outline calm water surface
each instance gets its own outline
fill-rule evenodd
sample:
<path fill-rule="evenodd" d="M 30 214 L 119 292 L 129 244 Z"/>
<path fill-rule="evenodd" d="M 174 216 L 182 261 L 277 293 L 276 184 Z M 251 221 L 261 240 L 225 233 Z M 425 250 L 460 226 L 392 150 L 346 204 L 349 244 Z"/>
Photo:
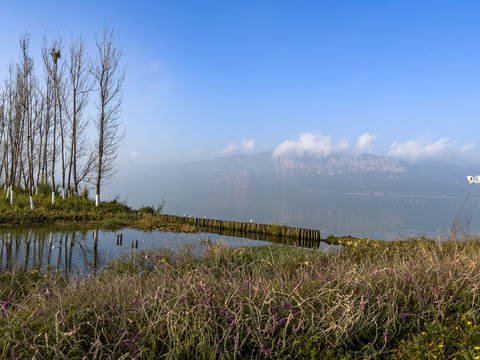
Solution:
<path fill-rule="evenodd" d="M 374 193 L 326 193 L 274 191 L 187 189 L 159 189 L 154 192 L 159 196 L 155 203 L 155 196 L 150 196 L 147 202 L 137 198 L 137 203 L 126 202 L 135 207 L 160 204 L 162 197 L 166 200 L 165 213 L 246 222 L 251 221 L 269 224 L 275 223 L 320 230 L 323 239 L 331 234 L 340 236 L 349 235 L 384 240 L 393 240 L 415 235 L 439 236 L 445 237 L 457 217 L 461 215 L 460 227 L 471 233 L 480 233 L 480 197 L 476 193 L 455 195 L 435 196 Z M 200 251 L 201 240 L 208 238 L 214 242 L 221 241 L 232 246 L 255 246 L 268 244 L 270 242 L 212 234 L 187 234 L 159 232 L 145 232 L 128 229 L 116 231 L 86 231 L 54 232 L 44 229 L 27 231 L 0 231 L 0 270 L 8 269 L 14 266 L 37 267 L 58 269 L 68 274 L 80 271 L 87 273 L 98 271 L 110 261 L 132 251 L 132 242 L 138 242 L 138 251 L 162 247 L 174 250 L 189 244 L 193 245 L 196 252 Z M 118 234 L 123 234 L 123 243 L 117 244 Z M 320 247 L 327 247 L 323 242 Z"/>
<path fill-rule="evenodd" d="M 275 222 L 294 227 L 302 227 L 320 230 L 322 239 L 331 234 L 339 236 L 348 235 L 359 237 L 368 237 L 380 240 L 393 240 L 414 235 L 445 236 L 457 216 L 463 213 L 463 220 L 469 220 L 469 232 L 480 232 L 480 188 L 474 186 L 470 194 L 447 194 L 440 196 L 417 195 L 413 194 L 323 192 L 216 189 L 180 189 L 160 187 L 154 191 L 158 199 L 156 203 L 153 195 L 146 199 L 140 199 L 132 206 L 154 205 L 165 199 L 165 212 L 170 214 L 189 215 L 224 220 L 242 221 L 247 222 L 252 218 L 254 222 L 271 224 Z"/>
<path fill-rule="evenodd" d="M 96 230 L 76 231 L 53 231 L 46 229 L 36 229 L 32 230 L 0 230 L 0 270 L 7 270 L 20 266 L 27 268 L 57 269 L 68 275 L 73 274 L 88 274 L 97 272 L 104 267 L 107 263 L 124 255 L 130 254 L 134 251 L 139 252 L 145 249 L 166 248 L 175 251 L 190 244 L 193 252 L 199 254 L 203 243 L 207 240 L 211 242 L 220 242 L 230 246 L 238 247 L 243 246 L 260 246 L 274 243 L 271 242 L 206 233 L 189 234 L 157 231 L 147 232 L 130 229 L 123 229 L 116 231 Z M 321 243 L 318 249 L 323 250 L 329 248 L 327 244 Z M 121 242 L 118 235 L 121 235 Z M 133 250 L 138 245 L 138 249 Z"/>

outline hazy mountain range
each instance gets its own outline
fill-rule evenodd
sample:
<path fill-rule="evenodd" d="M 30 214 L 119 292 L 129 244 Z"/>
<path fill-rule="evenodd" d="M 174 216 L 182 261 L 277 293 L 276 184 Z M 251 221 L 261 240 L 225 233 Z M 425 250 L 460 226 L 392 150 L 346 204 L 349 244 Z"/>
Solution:
<path fill-rule="evenodd" d="M 396 158 L 366 154 L 334 154 L 322 157 L 303 155 L 286 155 L 274 158 L 272 151 L 249 155 L 236 155 L 186 163 L 170 163 L 135 169 L 140 177 L 140 171 L 146 172 L 145 178 L 159 186 L 214 188 L 259 189 L 331 191 L 403 192 L 410 193 L 444 195 L 463 194 L 472 191 L 472 185 L 466 184 L 465 175 L 476 175 L 476 169 L 429 161 L 414 164 Z"/>

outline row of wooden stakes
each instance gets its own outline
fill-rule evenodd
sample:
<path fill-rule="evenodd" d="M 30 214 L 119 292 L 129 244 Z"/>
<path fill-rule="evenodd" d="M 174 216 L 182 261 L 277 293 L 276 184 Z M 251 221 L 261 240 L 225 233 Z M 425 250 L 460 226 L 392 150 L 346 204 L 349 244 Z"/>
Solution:
<path fill-rule="evenodd" d="M 169 215 L 162 214 L 158 216 L 163 217 L 163 221 L 170 223 L 182 223 L 191 224 L 199 228 L 209 230 L 218 230 L 227 236 L 227 232 L 233 232 L 232 236 L 252 237 L 244 235 L 253 234 L 251 235 L 271 236 L 301 240 L 310 240 L 317 242 L 321 240 L 320 231 L 311 229 L 300 228 L 274 224 L 261 224 L 250 222 L 241 222 L 217 220 L 202 218 L 193 218 L 193 217 Z"/>

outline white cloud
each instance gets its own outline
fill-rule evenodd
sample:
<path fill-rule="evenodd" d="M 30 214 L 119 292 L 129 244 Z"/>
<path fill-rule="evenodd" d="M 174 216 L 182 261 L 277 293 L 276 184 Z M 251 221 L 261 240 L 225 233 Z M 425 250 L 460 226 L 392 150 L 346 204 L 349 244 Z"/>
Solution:
<path fill-rule="evenodd" d="M 242 146 L 245 151 L 249 151 L 253 149 L 255 144 L 255 140 L 253 139 L 248 139 L 243 141 L 242 142 Z"/>
<path fill-rule="evenodd" d="M 396 141 L 390 147 L 389 155 L 397 157 L 404 158 L 414 161 L 417 161 L 428 158 L 435 158 L 451 152 L 454 148 L 454 143 L 445 138 L 440 139 L 434 142 L 422 138 L 414 140 L 410 140 L 403 143 Z"/>
<path fill-rule="evenodd" d="M 348 141 L 342 140 L 338 143 L 333 143 L 329 136 L 324 136 L 318 133 L 308 133 L 301 134 L 298 141 L 293 141 L 287 140 L 276 147 L 273 153 L 273 157 L 276 157 L 287 154 L 306 155 L 313 155 L 323 157 L 328 156 L 329 154 L 343 151 L 348 148 Z"/>
<path fill-rule="evenodd" d="M 366 151 L 371 152 L 372 150 L 371 142 L 377 137 L 377 135 L 373 135 L 367 132 L 365 133 L 359 137 L 357 144 L 357 150 L 360 151 L 364 152 Z"/>
<path fill-rule="evenodd" d="M 223 154 L 226 154 L 231 153 L 238 149 L 238 146 L 232 143 L 231 142 L 228 146 L 221 150 L 222 155 Z"/>
<path fill-rule="evenodd" d="M 243 140 L 241 145 L 236 145 L 238 144 L 231 143 L 228 145 L 223 149 L 221 151 L 222 154 L 227 154 L 231 153 L 235 151 L 242 151 L 242 150 L 247 152 L 253 150 L 253 149 L 255 145 L 255 140 L 253 139 L 246 139 L 248 140 Z"/>
<path fill-rule="evenodd" d="M 415 162 L 427 159 L 436 159 L 444 161 L 457 162 L 455 161 L 468 162 L 480 160 L 480 155 L 476 150 L 475 145 L 470 144 L 460 147 L 456 145 L 456 143 L 446 138 L 442 138 L 436 141 L 424 138 L 418 138 L 414 140 L 409 140 L 403 143 L 396 141 L 390 147 L 389 155 L 411 161 Z"/>

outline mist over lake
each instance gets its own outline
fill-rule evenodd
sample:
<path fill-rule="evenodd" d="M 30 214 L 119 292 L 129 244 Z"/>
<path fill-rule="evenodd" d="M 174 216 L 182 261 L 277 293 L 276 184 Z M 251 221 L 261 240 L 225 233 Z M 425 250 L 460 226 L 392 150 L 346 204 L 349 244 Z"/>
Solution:
<path fill-rule="evenodd" d="M 469 221 L 469 232 L 480 232 L 480 197 L 473 192 L 469 194 L 445 196 L 380 193 L 362 193 L 294 191 L 254 190 L 226 189 L 170 188 L 156 187 L 152 194 L 137 193 L 119 200 L 125 200 L 133 207 L 158 204 L 165 198 L 164 213 L 184 216 L 203 217 L 215 219 L 272 224 L 277 223 L 295 227 L 302 227 L 320 230 L 322 239 L 331 234 L 340 236 L 347 235 L 377 239 L 388 240 L 414 235 L 443 236 L 458 216 L 462 215 L 462 226 L 466 227 L 465 221 Z"/>
<path fill-rule="evenodd" d="M 156 206 L 165 200 L 163 212 L 167 214 L 236 221 L 286 225 L 320 230 L 322 238 L 331 234 L 341 236 L 348 235 L 388 240 L 414 235 L 444 236 L 455 221 L 465 230 L 472 232 L 480 232 L 480 188 L 466 183 L 465 176 L 476 170 L 468 167 L 436 162 L 411 163 L 391 157 L 351 153 L 333 154 L 325 156 L 291 155 L 275 156 L 273 150 L 256 154 L 228 156 L 186 163 L 173 163 L 154 165 L 141 165 L 132 161 L 120 166 L 116 181 L 106 188 L 105 201 L 117 197 L 132 207 Z M 461 215 L 461 225 L 456 219 Z"/>

